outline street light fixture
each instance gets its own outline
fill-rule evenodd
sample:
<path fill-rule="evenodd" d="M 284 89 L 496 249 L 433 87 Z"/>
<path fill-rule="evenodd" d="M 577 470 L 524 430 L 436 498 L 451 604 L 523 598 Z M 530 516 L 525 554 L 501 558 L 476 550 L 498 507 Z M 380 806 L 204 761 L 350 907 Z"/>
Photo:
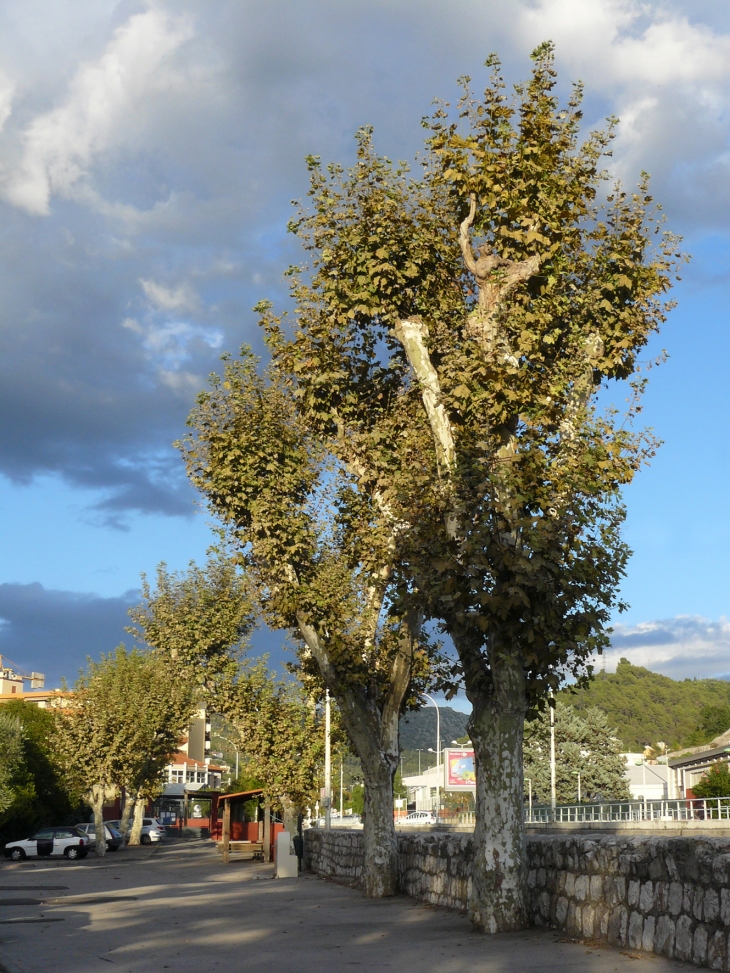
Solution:
<path fill-rule="evenodd" d="M 228 742 L 232 746 L 235 752 L 236 756 L 236 771 L 235 778 L 237 781 L 239 774 L 239 751 L 237 746 L 228 738 L 220 734 L 216 734 L 217 738 Z"/>
<path fill-rule="evenodd" d="M 437 762 L 436 766 L 437 770 L 437 808 L 440 812 L 440 791 L 439 772 L 441 747 L 440 728 L 440 713 L 438 705 L 433 697 L 429 693 L 422 692 L 421 695 L 422 695 L 431 701 L 436 710 L 437 724 L 437 745 L 436 750 Z M 428 751 L 432 752 L 430 747 Z"/>

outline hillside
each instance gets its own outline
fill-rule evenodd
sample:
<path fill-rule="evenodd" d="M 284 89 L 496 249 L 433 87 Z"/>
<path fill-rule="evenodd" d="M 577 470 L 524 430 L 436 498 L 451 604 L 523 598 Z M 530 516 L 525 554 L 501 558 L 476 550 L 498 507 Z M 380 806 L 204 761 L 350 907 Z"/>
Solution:
<path fill-rule="evenodd" d="M 639 752 L 646 744 L 654 745 L 663 740 L 672 749 L 708 742 L 714 736 L 730 727 L 730 683 L 719 679 L 686 680 L 679 682 L 632 664 L 621 658 L 615 673 L 598 673 L 588 690 L 564 690 L 559 696 L 579 710 L 595 705 L 605 712 L 626 749 Z"/>
<path fill-rule="evenodd" d="M 436 748 L 436 713 L 434 707 L 425 707 L 420 710 L 407 713 L 400 721 L 400 745 L 402 750 L 412 751 L 420 749 Z M 440 706 L 441 747 L 450 746 L 452 741 L 467 735 L 466 725 L 468 718 L 468 714 L 457 711 L 447 706 Z"/>

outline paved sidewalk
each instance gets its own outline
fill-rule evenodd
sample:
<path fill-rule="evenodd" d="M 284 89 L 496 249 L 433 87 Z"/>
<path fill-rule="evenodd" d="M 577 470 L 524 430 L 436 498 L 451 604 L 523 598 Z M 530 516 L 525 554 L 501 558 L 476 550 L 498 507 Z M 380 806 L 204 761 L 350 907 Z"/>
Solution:
<path fill-rule="evenodd" d="M 180 843 L 156 849 L 154 855 L 127 857 L 123 851 L 98 862 L 6 864 L 0 868 L 0 964 L 13 973 L 108 973 L 115 968 L 126 973 L 159 973 L 167 968 L 175 973 L 326 973 L 335 969 L 392 970 L 397 973 L 613 973 L 629 967 L 632 973 L 667 973 L 692 967 L 651 955 L 568 942 L 557 934 L 541 930 L 489 937 L 474 933 L 465 917 L 415 903 L 407 898 L 368 901 L 359 892 L 308 876 L 287 880 L 273 880 L 271 866 L 240 861 L 224 867 L 209 842 Z"/>

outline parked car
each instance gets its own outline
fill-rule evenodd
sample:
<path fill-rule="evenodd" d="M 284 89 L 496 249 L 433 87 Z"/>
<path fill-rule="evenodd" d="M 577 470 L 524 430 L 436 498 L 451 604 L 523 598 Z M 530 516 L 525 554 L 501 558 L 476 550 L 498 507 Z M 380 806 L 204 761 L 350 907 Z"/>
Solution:
<path fill-rule="evenodd" d="M 164 826 L 158 822 L 156 818 L 152 818 L 144 817 L 143 824 L 140 840 L 142 844 L 148 844 L 162 840 L 166 836 L 166 831 Z M 111 821 L 106 823 L 113 826 L 121 832 L 121 821 Z M 131 821 L 128 828 L 131 831 Z M 128 839 L 128 832 L 125 837 Z"/>
<path fill-rule="evenodd" d="M 400 819 L 400 823 L 415 825 L 422 824 L 422 825 L 431 824 L 435 824 L 439 821 L 436 812 L 430 811 L 414 811 Z"/>
<path fill-rule="evenodd" d="M 120 831 L 110 823 L 105 823 L 106 844 L 109 851 L 118 851 L 124 844 L 124 840 Z M 95 846 L 96 838 L 95 823 L 85 823 L 76 825 L 76 829 L 87 835 L 90 841 L 91 845 Z"/>
<path fill-rule="evenodd" d="M 32 857 L 64 856 L 72 860 L 86 857 L 89 849 L 89 838 L 74 827 L 68 827 L 51 827 L 41 829 L 28 839 L 10 842 L 5 845 L 4 852 L 5 857 L 17 861 Z"/>

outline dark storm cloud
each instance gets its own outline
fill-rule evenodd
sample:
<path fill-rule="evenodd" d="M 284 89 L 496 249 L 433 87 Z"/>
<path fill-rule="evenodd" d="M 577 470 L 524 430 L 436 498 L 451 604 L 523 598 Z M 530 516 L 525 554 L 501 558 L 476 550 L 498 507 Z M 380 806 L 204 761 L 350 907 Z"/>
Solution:
<path fill-rule="evenodd" d="M 0 584 L 0 654 L 27 672 L 38 671 L 45 673 L 47 687 L 57 687 L 64 677 L 71 685 L 89 657 L 97 660 L 123 642 L 129 647 L 132 643 L 132 636 L 124 630 L 130 623 L 128 609 L 140 600 L 140 592 L 131 590 L 118 597 L 101 598 L 97 595 L 47 589 L 38 583 L 24 584 Z M 264 627 L 254 631 L 251 641 L 250 654 L 254 656 L 268 655 L 270 667 L 284 674 L 283 663 L 294 658 L 285 648 L 286 633 L 272 631 Z"/>
<path fill-rule="evenodd" d="M 726 177 L 728 50 L 724 8 L 707 4 L 640 4 L 627 0 L 509 2 L 502 0 L 324 2 L 121 2 L 79 0 L 74 9 L 37 0 L 27 5 L 0 3 L 0 215 L 0 471 L 22 483 L 43 472 L 59 472 L 74 484 L 100 488 L 102 510 L 119 519 L 127 508 L 181 515 L 190 509 L 191 496 L 170 442 L 183 433 L 186 415 L 220 352 L 250 341 L 261 350 L 250 307 L 262 296 L 282 297 L 281 270 L 299 252 L 283 231 L 291 199 L 306 193 L 305 154 L 349 162 L 353 155 L 352 133 L 362 124 L 375 124 L 378 148 L 393 158 L 412 158 L 423 142 L 420 122 L 434 96 L 455 97 L 455 77 L 469 72 L 482 87 L 484 55 L 499 48 L 511 79 L 527 73 L 529 48 L 549 35 L 556 40 L 562 77 L 582 76 L 588 85 L 591 118 L 615 109 L 626 120 L 617 146 L 616 169 L 632 180 L 642 165 L 655 169 L 657 191 L 675 220 L 715 226 L 728 217 Z"/>
<path fill-rule="evenodd" d="M 24 585 L 0 584 L 0 644 L 0 653 L 26 671 L 40 671 L 46 674 L 46 687 L 57 687 L 62 677 L 73 683 L 88 656 L 98 660 L 101 653 L 111 651 L 121 642 L 131 640 L 124 630 L 129 621 L 127 610 L 138 598 L 138 593 L 133 591 L 117 598 L 104 598 L 91 594 L 48 590 L 38 583 Z"/>

